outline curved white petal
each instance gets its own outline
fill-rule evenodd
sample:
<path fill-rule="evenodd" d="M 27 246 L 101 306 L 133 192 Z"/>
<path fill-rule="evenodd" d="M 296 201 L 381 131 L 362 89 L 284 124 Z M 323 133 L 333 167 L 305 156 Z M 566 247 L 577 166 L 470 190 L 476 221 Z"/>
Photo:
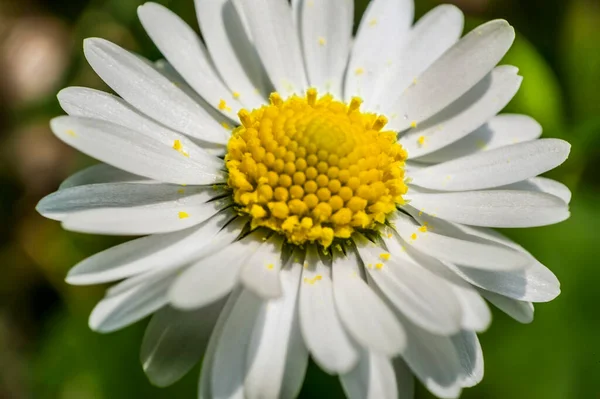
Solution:
<path fill-rule="evenodd" d="M 111 94 L 89 88 L 69 87 L 60 91 L 57 96 L 62 107 L 69 115 L 102 120 L 122 126 L 140 133 L 167 146 L 172 148 L 175 142 L 179 141 L 182 147 L 189 156 L 194 159 L 201 159 L 204 164 L 212 165 L 216 168 L 222 167 L 223 161 L 216 157 L 208 154 L 204 149 L 199 147 L 186 136 L 169 129 L 145 116 L 133 108 L 122 99 Z"/>
<path fill-rule="evenodd" d="M 154 43 L 169 62 L 179 73 L 207 102 L 235 121 L 237 112 L 242 108 L 242 104 L 237 100 L 223 83 L 211 65 L 211 61 L 203 44 L 195 32 L 177 15 L 162 5 L 150 2 L 138 7 L 138 16 L 144 28 Z"/>
<path fill-rule="evenodd" d="M 248 219 L 244 217 L 239 217 L 226 225 L 221 231 L 219 231 L 213 239 L 203 245 L 196 255 L 196 259 L 201 259 L 214 254 L 238 240 L 240 234 L 248 223 Z M 178 263 L 167 263 L 159 265 L 147 272 L 133 276 L 117 284 L 110 287 L 107 291 L 107 295 L 116 295 L 129 289 L 134 286 L 141 284 L 158 276 L 167 276 L 180 273 L 181 270 L 188 267 L 189 263 L 180 264 Z"/>
<path fill-rule="evenodd" d="M 178 150 L 175 142 L 168 145 L 136 131 L 105 121 L 79 117 L 63 116 L 52 119 L 51 124 L 52 130 L 57 137 L 67 144 L 92 157 L 128 172 L 164 182 L 179 184 L 212 184 L 226 181 L 225 175 L 213 162 L 208 154 L 196 154 L 193 158 L 181 141 Z M 157 169 L 156 165 L 162 166 Z"/>
<path fill-rule="evenodd" d="M 220 302 L 204 308 L 189 312 L 182 312 L 167 306 L 157 312 L 152 318 L 146 329 L 143 339 L 140 354 L 140 360 L 144 371 L 152 384 L 161 387 L 169 386 L 185 375 L 201 358 L 208 344 L 209 338 L 224 304 Z"/>
<path fill-rule="evenodd" d="M 244 381 L 247 362 L 251 361 L 249 350 L 252 333 L 263 301 L 245 289 L 240 295 L 227 318 L 219 335 L 212 362 L 211 379 L 212 398 L 244 398 Z"/>
<path fill-rule="evenodd" d="M 402 327 L 394 314 L 363 279 L 359 267 L 359 259 L 354 251 L 350 251 L 345 255 L 338 250 L 334 250 L 333 267 L 333 290 L 336 308 L 344 326 L 356 341 L 362 346 L 379 355 L 390 357 L 397 355 L 402 351 L 405 345 L 404 333 Z"/>
<path fill-rule="evenodd" d="M 359 359 L 358 350 L 345 331 L 340 319 L 338 312 L 335 307 L 330 266 L 326 265 L 319 258 L 316 246 L 312 245 L 308 248 L 302 275 L 302 281 L 300 289 L 299 311 L 302 334 L 307 347 L 316 363 L 325 371 L 331 374 L 345 373 L 351 370 L 357 363 Z"/>
<path fill-rule="evenodd" d="M 85 185 L 109 183 L 127 183 L 150 184 L 157 184 L 159 182 L 121 170 L 110 165 L 101 163 L 81 170 L 73 174 L 63 181 L 59 187 L 59 190 Z"/>
<path fill-rule="evenodd" d="M 174 278 L 173 276 L 161 276 L 147 281 L 117 295 L 109 295 L 99 302 L 93 310 L 89 318 L 89 325 L 92 330 L 105 333 L 114 331 L 123 328 L 140 320 L 161 308 L 167 304 L 168 300 L 166 293 Z"/>
<path fill-rule="evenodd" d="M 45 217 L 57 220 L 63 220 L 71 214 L 92 209 L 121 209 L 154 208 L 181 201 L 191 204 L 203 204 L 210 200 L 223 194 L 222 190 L 215 191 L 209 188 L 197 187 L 191 187 L 181 193 L 181 186 L 165 184 L 110 183 L 79 186 L 60 190 L 45 197 L 38 203 L 36 210 Z"/>
<path fill-rule="evenodd" d="M 394 59 L 387 59 L 386 67 L 373 83 L 375 86 L 369 104 L 375 110 L 385 113 L 389 111 L 388 107 L 394 103 L 402 94 L 405 89 L 460 38 L 464 24 L 464 17 L 460 9 L 453 5 L 444 4 L 435 8 L 419 19 L 409 33 L 401 51 L 403 55 Z"/>
<path fill-rule="evenodd" d="M 344 87 L 344 96 L 347 102 L 354 96 L 360 96 L 368 101 L 375 81 L 388 66 L 389 61 L 394 62 L 401 58 L 401 51 L 414 17 L 414 7 L 413 0 L 372 0 L 363 16 L 354 41 Z"/>
<path fill-rule="evenodd" d="M 460 363 L 462 368 L 462 378 L 461 387 L 471 387 L 480 383 L 484 375 L 484 365 L 483 352 L 477 335 L 471 331 L 461 331 L 460 333 L 451 337 L 452 342 L 460 359 Z"/>
<path fill-rule="evenodd" d="M 499 309 L 517 321 L 524 324 L 528 324 L 532 322 L 534 318 L 534 305 L 530 302 L 522 301 L 484 290 L 480 290 L 481 294 L 491 303 Z"/>
<path fill-rule="evenodd" d="M 358 251 L 368 273 L 387 298 L 398 310 L 415 323 L 430 331 L 440 334 L 451 334 L 460 330 L 461 314 L 460 304 L 448 284 L 444 281 L 420 266 L 402 257 L 389 254 L 385 249 L 372 246 L 365 238 L 356 234 L 353 238 L 357 245 Z M 392 255 L 386 260 L 387 255 Z"/>
<path fill-rule="evenodd" d="M 467 330 L 484 331 L 488 328 L 491 322 L 491 313 L 485 301 L 472 286 L 460 277 L 439 260 L 423 253 L 417 250 L 402 240 L 398 239 L 397 234 L 391 227 L 385 227 L 382 232 L 382 236 L 387 248 L 392 256 L 404 258 L 419 265 L 447 282 L 456 298 L 461 310 L 461 316 L 460 327 Z"/>
<path fill-rule="evenodd" d="M 264 236 L 260 232 L 256 232 L 233 244 L 215 253 L 204 257 L 180 274 L 169 291 L 169 298 L 172 305 L 180 309 L 195 309 L 211 303 L 227 295 L 235 286 L 239 278 L 238 274 L 244 260 L 251 256 L 261 243 Z"/>
<path fill-rule="evenodd" d="M 360 359 L 357 365 L 354 369 L 347 373 L 340 375 L 340 381 L 348 399 L 398 399 L 398 389 L 394 369 L 390 360 L 385 356 L 362 350 Z"/>
<path fill-rule="evenodd" d="M 522 82 L 522 77 L 518 75 L 518 69 L 511 66 L 499 66 L 466 93 L 440 112 L 409 131 L 400 138 L 399 142 L 407 151 L 411 159 L 415 159 L 433 152 L 453 143 L 479 128 L 504 108 L 517 92 Z"/>
<path fill-rule="evenodd" d="M 461 386 L 463 374 L 463 368 L 455 346 L 450 337 L 446 336 L 435 335 L 414 325 L 408 321 L 402 321 L 408 334 L 408 345 L 402 356 L 414 374 L 430 392 L 441 398 L 458 398 L 461 392 Z"/>
<path fill-rule="evenodd" d="M 475 286 L 503 295 L 526 302 L 547 302 L 557 297 L 560 293 L 560 283 L 555 275 L 524 249 L 499 233 L 490 229 L 477 228 L 461 225 L 456 225 L 470 234 L 475 235 L 498 242 L 516 249 L 529 256 L 530 262 L 524 270 L 509 272 L 492 272 L 478 271 L 468 268 L 454 268 L 462 277 Z"/>
<path fill-rule="evenodd" d="M 540 177 L 535 177 L 526 180 L 502 187 L 499 189 L 519 190 L 539 192 L 547 193 L 556 196 L 568 204 L 570 203 L 572 195 L 569 189 L 563 184 L 557 181 L 548 178 Z"/>
<path fill-rule="evenodd" d="M 456 191 L 479 190 L 507 185 L 533 177 L 553 169 L 563 163 L 568 157 L 570 150 L 570 146 L 567 142 L 557 139 L 541 139 L 534 141 L 505 146 L 497 149 L 470 155 L 432 166 L 418 171 L 411 174 L 411 183 L 425 188 L 446 191 Z"/>
<path fill-rule="evenodd" d="M 63 228 L 73 231 L 95 234 L 118 235 L 141 235 L 165 233 L 183 230 L 201 223 L 223 210 L 231 206 L 231 200 L 227 198 L 204 203 L 195 202 L 195 195 L 178 200 L 171 201 L 145 206 L 133 207 L 97 208 L 68 214 L 62 222 Z"/>
<path fill-rule="evenodd" d="M 428 255 L 442 260 L 476 268 L 495 270 L 523 269 L 529 262 L 529 258 L 520 252 L 492 241 L 482 239 L 475 236 L 470 236 L 458 229 L 450 230 L 444 221 L 429 217 L 425 221 L 418 224 L 408 217 L 400 213 L 396 213 L 391 219 L 395 225 L 395 229 L 406 243 Z"/>
<path fill-rule="evenodd" d="M 308 363 L 308 352 L 302 339 L 299 322 L 298 307 L 298 295 L 302 264 L 301 253 L 298 251 L 293 254 L 288 263 L 280 273 L 283 294 L 281 298 L 263 303 L 253 331 L 250 343 L 247 369 L 244 385 L 244 393 L 248 399 L 261 398 L 295 398 L 298 394 L 302 385 Z"/>
<path fill-rule="evenodd" d="M 206 246 L 216 237 L 223 227 L 235 217 L 234 211 L 227 210 L 215 216 L 198 226 L 178 232 L 144 237 L 121 244 L 98 253 L 80 262 L 69 271 L 66 280 L 69 284 L 78 285 L 99 284 L 126 278 L 169 265 L 180 265 L 193 260 L 204 251 Z"/>
<path fill-rule="evenodd" d="M 299 37 L 294 25 L 291 7 L 287 0 L 239 0 L 242 12 L 247 19 L 249 28 L 257 50 L 271 81 L 278 92 L 284 96 L 294 93 L 302 93 L 307 87 L 307 82 L 303 58 L 301 50 Z"/>
<path fill-rule="evenodd" d="M 420 123 L 443 109 L 464 94 L 488 74 L 502 58 L 511 46 L 515 36 L 514 30 L 505 20 L 495 20 L 477 27 L 446 52 L 410 86 L 406 90 L 400 99 L 394 106 L 394 110 L 400 117 L 394 125 L 394 130 L 403 130 L 415 123 Z"/>
<path fill-rule="evenodd" d="M 196 12 L 204 40 L 219 74 L 232 92 L 238 97 L 240 102 L 252 109 L 257 108 L 266 102 L 262 95 L 268 94 L 268 84 L 265 72 L 241 15 L 231 0 L 195 0 Z"/>
<path fill-rule="evenodd" d="M 124 99 L 145 114 L 173 129 L 183 133 L 209 142 L 225 144 L 227 140 L 227 136 L 221 127 L 207 112 L 149 64 L 137 56 L 108 41 L 97 38 L 92 38 L 84 40 L 84 52 L 88 61 L 97 74 L 114 90 Z"/>
<path fill-rule="evenodd" d="M 419 161 L 430 163 L 436 163 L 448 161 L 468 155 L 479 152 L 491 150 L 508 145 L 534 140 L 540 137 L 542 133 L 542 126 L 534 119 L 526 115 L 514 114 L 500 114 L 490 119 L 487 123 L 465 137 L 443 148 L 419 158 Z"/>
<path fill-rule="evenodd" d="M 243 265 L 240 271 L 240 280 L 247 289 L 264 299 L 277 298 L 281 296 L 282 290 L 280 279 L 280 271 L 282 267 L 282 249 L 284 241 L 282 237 L 278 234 L 274 234 L 256 250 L 253 255 L 243 261 Z"/>
<path fill-rule="evenodd" d="M 420 193 L 410 189 L 405 198 L 410 201 L 410 205 L 419 210 L 432 216 L 454 222 L 476 226 L 497 227 L 534 227 L 558 223 L 569 217 L 568 206 L 560 199 L 550 194 L 513 190 L 470 191 L 464 192 L 440 193 Z"/>
<path fill-rule="evenodd" d="M 344 0 L 330 0 L 326 1 L 302 1 L 299 7 L 299 29 L 310 87 L 314 87 L 321 93 L 329 92 L 337 98 L 341 98 L 342 90 L 342 81 L 347 64 L 351 43 L 354 18 L 354 1 Z"/>

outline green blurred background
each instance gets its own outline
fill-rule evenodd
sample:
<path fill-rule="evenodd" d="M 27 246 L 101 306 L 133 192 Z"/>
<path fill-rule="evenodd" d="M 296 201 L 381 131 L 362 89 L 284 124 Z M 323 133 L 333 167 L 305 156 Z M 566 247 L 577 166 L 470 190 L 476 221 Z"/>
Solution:
<path fill-rule="evenodd" d="M 58 223 L 42 219 L 34 210 L 35 202 L 57 188 L 61 179 L 93 162 L 57 141 L 48 129 L 49 118 L 62 113 L 54 96 L 61 87 L 75 85 L 105 88 L 83 59 L 81 41 L 88 36 L 102 36 L 156 60 L 160 56 L 137 22 L 136 9 L 144 0 L 0 0 L 0 398 L 35 398 L 94 399 L 195 397 L 198 367 L 183 380 L 169 389 L 156 389 L 147 382 L 139 364 L 138 351 L 145 321 L 113 335 L 98 335 L 87 329 L 87 315 L 106 287 L 69 287 L 62 281 L 69 267 L 84 258 L 119 241 L 111 238 L 63 232 Z M 521 91 L 508 107 L 510 111 L 530 114 L 543 124 L 546 137 L 561 137 L 574 145 L 568 162 L 550 175 L 568 185 L 574 193 L 571 220 L 557 226 L 507 232 L 559 275 L 564 293 L 552 303 L 538 305 L 535 323 L 524 326 L 495 311 L 492 328 L 481 336 L 486 362 L 484 382 L 464 392 L 463 398 L 600 398 L 600 295 L 599 234 L 594 230 L 600 223 L 600 0 L 452 0 L 468 15 L 468 30 L 481 21 L 504 17 L 517 28 L 517 40 L 505 62 L 518 66 L 525 78 Z M 327 376 L 312 365 L 301 397 L 342 397 L 337 379 Z M 161 0 L 195 26 L 192 0 Z M 419 17 L 440 2 L 435 0 L 416 0 Z M 357 0 L 357 21 L 368 1 Z M 431 397 L 419 386 L 417 398 Z"/>

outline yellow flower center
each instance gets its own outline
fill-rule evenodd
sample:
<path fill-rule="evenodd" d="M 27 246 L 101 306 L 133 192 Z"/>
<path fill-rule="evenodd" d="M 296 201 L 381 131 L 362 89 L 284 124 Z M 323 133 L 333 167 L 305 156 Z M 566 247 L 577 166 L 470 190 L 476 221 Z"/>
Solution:
<path fill-rule="evenodd" d="M 240 110 L 241 126 L 233 131 L 225 160 L 229 175 L 228 185 L 233 189 L 233 197 L 240 211 L 251 216 L 253 228 L 266 227 L 285 235 L 293 245 L 316 241 L 327 248 L 335 238 L 348 238 L 357 229 L 374 229 L 399 204 L 404 204 L 402 196 L 408 190 L 404 180 L 404 163 L 407 157 L 406 151 L 397 142 L 396 132 L 381 131 L 388 121 L 384 116 L 360 112 L 361 99 L 355 98 L 348 104 L 336 101 L 328 94 L 318 98 L 316 89 L 309 89 L 305 97 L 293 96 L 284 101 L 276 92 L 270 96 L 271 104 L 251 111 Z"/>

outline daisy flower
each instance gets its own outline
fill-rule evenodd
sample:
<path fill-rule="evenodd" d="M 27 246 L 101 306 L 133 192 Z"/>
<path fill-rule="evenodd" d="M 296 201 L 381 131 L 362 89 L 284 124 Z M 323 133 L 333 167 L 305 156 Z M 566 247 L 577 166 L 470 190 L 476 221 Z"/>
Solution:
<path fill-rule="evenodd" d="M 139 7 L 140 22 L 166 59 L 154 63 L 100 38 L 86 39 L 83 52 L 93 69 L 118 95 L 73 86 L 60 91 L 58 98 L 67 115 L 53 119 L 50 126 L 58 138 L 102 163 L 75 174 L 37 205 L 41 215 L 60 221 L 65 229 L 86 233 L 143 236 L 87 258 L 73 268 L 66 281 L 78 285 L 117 282 L 90 314 L 90 328 L 104 333 L 120 329 L 152 314 L 141 348 L 141 363 L 151 382 L 161 387 L 174 383 L 201 360 L 200 398 L 293 398 L 300 392 L 309 357 L 328 374 L 338 375 L 348 398 L 410 398 L 413 394 L 413 374 L 437 397 L 453 398 L 483 378 L 483 355 L 476 333 L 486 330 L 491 318 L 485 299 L 520 322 L 533 321 L 533 302 L 546 302 L 560 294 L 557 278 L 522 247 L 489 228 L 525 228 L 552 224 L 568 219 L 569 189 L 555 181 L 537 176 L 564 163 L 571 147 L 563 140 L 539 139 L 542 127 L 527 115 L 498 114 L 518 91 L 522 79 L 515 66 L 497 65 L 514 41 L 514 29 L 503 19 L 484 24 L 463 36 L 463 14 L 453 5 L 438 6 L 413 25 L 413 0 L 372 0 L 353 38 L 353 0 L 195 0 L 203 40 L 175 14 L 151 2 Z"/>

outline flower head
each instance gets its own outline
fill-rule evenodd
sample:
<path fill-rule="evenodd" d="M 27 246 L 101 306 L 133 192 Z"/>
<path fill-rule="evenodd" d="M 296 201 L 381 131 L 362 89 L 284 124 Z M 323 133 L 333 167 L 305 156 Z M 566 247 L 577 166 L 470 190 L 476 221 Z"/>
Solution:
<path fill-rule="evenodd" d="M 102 39 L 86 39 L 83 50 L 92 67 L 119 96 L 83 88 L 67 88 L 59 93 L 59 101 L 68 115 L 52 120 L 52 130 L 60 139 L 103 163 L 75 174 L 37 206 L 41 214 L 60 221 L 66 229 L 92 233 L 144 236 L 87 258 L 72 269 L 66 280 L 80 285 L 122 281 L 111 288 L 89 317 L 91 329 L 104 332 L 117 330 L 154 313 L 142 345 L 142 364 L 150 380 L 161 387 L 175 382 L 203 358 L 199 397 L 295 397 L 301 387 L 309 356 L 329 374 L 339 375 L 346 394 L 353 398 L 411 397 L 413 388 L 412 373 L 435 395 L 451 399 L 483 378 L 483 357 L 476 333 L 487 329 L 491 316 L 484 298 L 522 323 L 533 320 L 533 302 L 548 302 L 560 293 L 556 277 L 525 250 L 489 227 L 534 227 L 560 222 L 568 217 L 569 190 L 560 183 L 537 176 L 563 163 L 569 154 L 569 144 L 556 139 L 540 139 L 541 127 L 526 115 L 498 114 L 516 93 L 522 80 L 514 66 L 496 66 L 514 41 L 514 30 L 503 20 L 489 22 L 462 36 L 463 14 L 454 6 L 438 6 L 413 25 L 413 0 L 372 0 L 353 39 L 353 1 L 195 0 L 204 42 L 177 16 L 159 4 L 147 3 L 138 9 L 142 24 L 166 59 L 153 63 Z"/>

